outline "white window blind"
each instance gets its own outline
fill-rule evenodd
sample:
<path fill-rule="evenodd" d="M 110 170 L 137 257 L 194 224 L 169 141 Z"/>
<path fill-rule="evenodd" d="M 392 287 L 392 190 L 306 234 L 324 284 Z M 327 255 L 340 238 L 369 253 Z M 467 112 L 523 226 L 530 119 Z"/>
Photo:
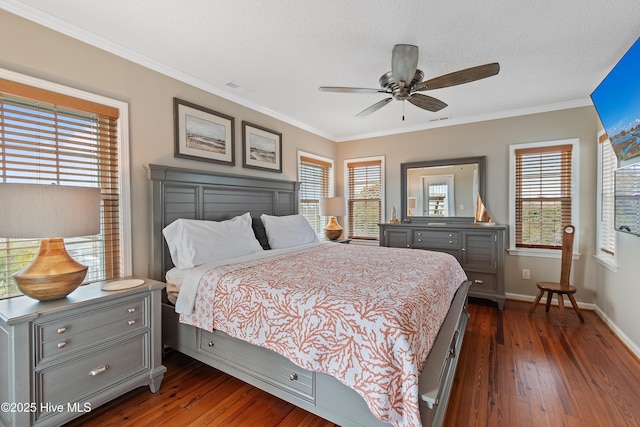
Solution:
<path fill-rule="evenodd" d="M 310 224 L 319 238 L 324 237 L 324 218 L 319 216 L 319 202 L 322 197 L 328 197 L 332 194 L 330 190 L 333 166 L 330 161 L 302 155 L 299 158 L 300 203 L 299 206 L 299 213 L 304 216 Z"/>
<path fill-rule="evenodd" d="M 560 249 L 562 241 L 562 227 L 571 223 L 572 219 L 572 144 L 563 145 L 530 147 L 515 150 L 515 241 L 516 247 L 527 248 Z"/>
<path fill-rule="evenodd" d="M 100 235 L 65 239 L 65 245 L 71 256 L 79 262 L 89 267 L 85 282 L 114 278 L 120 276 L 120 206 L 118 162 L 118 142 L 117 131 L 119 110 L 115 108 L 6 80 L 0 79 L 0 183 L 31 183 L 99 187 L 102 193 L 101 214 L 101 230 Z M 19 294 L 11 275 L 27 265 L 37 252 L 39 244 L 37 240 L 5 239 L 0 237 L 0 299 Z"/>
<path fill-rule="evenodd" d="M 615 172 L 615 226 L 617 230 L 629 232 L 640 235 L 640 163 L 635 164 L 619 169 Z"/>
<path fill-rule="evenodd" d="M 347 202 L 348 206 L 349 238 L 358 239 L 374 240 L 379 239 L 379 230 L 378 225 L 381 221 L 382 209 L 382 160 L 370 160 L 368 161 L 353 161 L 347 162 L 348 183 Z"/>
<path fill-rule="evenodd" d="M 615 255 L 614 200 L 614 184 L 615 170 L 617 166 L 617 161 L 614 150 L 605 132 L 599 139 L 600 161 L 600 194 L 599 225 L 599 251 L 611 255 Z"/>

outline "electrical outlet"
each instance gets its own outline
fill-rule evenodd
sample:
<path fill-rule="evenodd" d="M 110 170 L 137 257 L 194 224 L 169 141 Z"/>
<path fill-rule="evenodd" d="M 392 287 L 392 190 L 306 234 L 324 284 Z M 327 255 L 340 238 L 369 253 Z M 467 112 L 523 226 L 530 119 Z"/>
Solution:
<path fill-rule="evenodd" d="M 530 270 L 528 269 L 522 269 L 522 279 L 529 280 L 530 278 Z"/>

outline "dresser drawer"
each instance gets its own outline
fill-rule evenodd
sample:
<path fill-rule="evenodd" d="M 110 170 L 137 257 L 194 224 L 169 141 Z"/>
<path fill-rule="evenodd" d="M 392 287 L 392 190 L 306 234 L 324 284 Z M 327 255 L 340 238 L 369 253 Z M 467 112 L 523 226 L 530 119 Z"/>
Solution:
<path fill-rule="evenodd" d="M 490 292 L 495 293 L 498 289 L 497 276 L 494 274 L 483 273 L 473 272 L 466 272 L 469 280 L 473 283 L 469 289 L 469 293 L 472 294 L 477 291 L 478 292 Z"/>
<path fill-rule="evenodd" d="M 441 230 L 426 230 L 418 229 L 413 231 L 412 247 L 417 248 L 442 248 L 444 249 L 449 248 L 456 249 L 460 248 L 460 243 L 459 232 L 455 231 Z"/>
<path fill-rule="evenodd" d="M 234 339 L 225 333 L 219 331 L 209 332 L 200 329 L 199 350 L 238 370 L 243 371 L 268 383 L 284 390 L 296 396 L 311 402 L 315 402 L 314 391 L 314 373 L 299 367 L 284 357 L 272 351 L 268 351 L 268 356 L 264 358 L 264 353 L 259 353 L 260 348 L 239 340 Z"/>
<path fill-rule="evenodd" d="M 42 403 L 62 404 L 66 410 L 68 403 L 73 404 L 77 402 L 81 407 L 90 397 L 111 386 L 115 383 L 119 383 L 128 377 L 137 375 L 149 369 L 148 332 L 133 337 L 113 342 L 109 345 L 104 345 L 93 353 L 79 357 L 69 359 L 59 364 L 35 372 L 35 394 L 38 411 Z M 35 416 L 39 419 L 47 416 L 47 413 L 38 412 Z"/>
<path fill-rule="evenodd" d="M 70 316 L 59 317 L 40 323 L 35 323 L 36 351 L 36 364 L 47 362 L 54 358 L 73 355 L 78 350 L 94 346 L 108 338 L 109 339 L 139 331 L 148 327 L 147 312 L 147 299 L 143 297 L 137 297 L 85 311 L 77 312 Z"/>

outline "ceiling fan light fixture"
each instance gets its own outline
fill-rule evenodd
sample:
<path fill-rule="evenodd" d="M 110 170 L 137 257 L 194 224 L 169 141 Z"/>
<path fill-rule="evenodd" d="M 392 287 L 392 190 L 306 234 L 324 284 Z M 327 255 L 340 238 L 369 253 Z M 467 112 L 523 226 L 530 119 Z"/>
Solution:
<path fill-rule="evenodd" d="M 418 63 L 418 47 L 414 45 L 402 44 L 398 44 L 394 46 L 392 53 L 392 73 L 395 80 L 402 86 L 408 87 L 413 79 Z"/>

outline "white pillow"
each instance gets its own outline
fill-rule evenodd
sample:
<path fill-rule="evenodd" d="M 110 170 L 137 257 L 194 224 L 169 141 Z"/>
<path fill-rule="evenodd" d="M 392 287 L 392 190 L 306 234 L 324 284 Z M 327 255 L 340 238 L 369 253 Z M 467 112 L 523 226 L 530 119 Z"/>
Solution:
<path fill-rule="evenodd" d="M 175 267 L 182 269 L 188 269 L 207 262 L 223 260 L 249 254 L 263 250 L 255 236 L 251 224 L 251 217 L 249 213 L 220 222 L 200 220 L 179 219 L 170 224 L 163 229 L 163 234 L 167 242 L 170 254 Z"/>
<path fill-rule="evenodd" d="M 263 222 L 269 243 L 269 246 L 273 249 L 280 249 L 292 247 L 319 241 L 313 229 L 306 219 L 301 215 L 277 216 L 273 216 L 262 214 L 260 218 Z"/>

